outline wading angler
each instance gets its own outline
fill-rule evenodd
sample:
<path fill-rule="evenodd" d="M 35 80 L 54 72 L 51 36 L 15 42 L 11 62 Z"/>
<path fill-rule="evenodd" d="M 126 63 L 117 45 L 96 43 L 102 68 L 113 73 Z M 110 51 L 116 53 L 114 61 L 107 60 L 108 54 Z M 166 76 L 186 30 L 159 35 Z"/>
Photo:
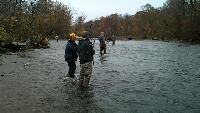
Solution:
<path fill-rule="evenodd" d="M 92 42 L 90 41 L 91 35 L 88 31 L 83 31 L 82 34 L 82 38 L 84 38 L 80 40 L 78 46 L 78 52 L 80 63 L 80 67 L 81 67 L 79 79 L 80 85 L 81 86 L 87 87 L 89 84 L 90 78 L 92 74 L 92 67 L 93 55 L 95 54 L 95 50 L 93 48 Z"/>

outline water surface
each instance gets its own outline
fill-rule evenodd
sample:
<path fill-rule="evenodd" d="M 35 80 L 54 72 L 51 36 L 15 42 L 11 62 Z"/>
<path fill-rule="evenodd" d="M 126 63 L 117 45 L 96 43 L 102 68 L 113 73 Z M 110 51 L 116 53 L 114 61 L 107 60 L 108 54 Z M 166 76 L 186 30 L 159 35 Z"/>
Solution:
<path fill-rule="evenodd" d="M 66 41 L 61 41 L 57 42 L 53 40 L 51 42 L 51 48 L 47 49 L 39 49 L 23 52 L 18 52 L 0 56 L 0 74 L 4 76 L 0 76 L 0 112 L 51 112 L 57 112 L 61 113 L 68 112 L 82 112 L 97 113 L 101 112 L 106 113 L 123 113 L 121 112 L 131 113 L 200 113 L 200 107 L 200 45 L 196 45 L 170 42 L 150 41 L 137 41 L 133 40 L 129 41 L 116 41 L 116 45 L 113 47 L 111 43 L 107 44 L 107 52 L 106 57 L 99 57 L 99 44 L 97 40 L 94 46 L 96 51 L 94 58 L 93 73 L 91 80 L 91 86 L 85 90 L 78 87 L 78 81 L 76 81 L 74 85 L 71 79 L 64 80 L 66 74 L 68 70 L 67 64 L 64 60 L 64 52 Z M 76 79 L 78 76 L 80 69 L 79 63 L 77 61 Z"/>

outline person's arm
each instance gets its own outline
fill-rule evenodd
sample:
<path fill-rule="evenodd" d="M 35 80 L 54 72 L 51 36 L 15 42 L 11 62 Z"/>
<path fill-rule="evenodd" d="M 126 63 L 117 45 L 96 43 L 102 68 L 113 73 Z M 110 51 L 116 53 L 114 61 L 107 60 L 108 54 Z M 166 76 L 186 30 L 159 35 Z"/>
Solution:
<path fill-rule="evenodd" d="M 70 45 L 67 44 L 65 50 L 65 61 L 69 62 L 72 61 L 73 54 L 72 56 L 72 54 Z"/>
<path fill-rule="evenodd" d="M 78 46 L 75 42 L 75 49 L 76 47 L 75 54 L 75 61 L 77 61 L 78 55 Z"/>

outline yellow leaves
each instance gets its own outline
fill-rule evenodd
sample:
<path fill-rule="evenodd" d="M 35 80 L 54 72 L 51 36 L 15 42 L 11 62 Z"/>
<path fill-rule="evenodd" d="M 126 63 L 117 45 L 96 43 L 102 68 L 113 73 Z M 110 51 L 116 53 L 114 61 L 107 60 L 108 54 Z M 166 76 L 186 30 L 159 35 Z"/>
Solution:
<path fill-rule="evenodd" d="M 17 18 L 18 17 L 12 16 L 10 19 L 11 21 L 16 22 L 18 21 Z"/>
<path fill-rule="evenodd" d="M 10 17 L 10 18 L 9 22 L 8 22 L 11 28 L 9 29 L 13 29 L 16 25 L 18 22 L 17 17 L 14 16 Z"/>
<path fill-rule="evenodd" d="M 1 46 L 5 46 L 5 43 L 3 42 L 2 41 Z"/>
<path fill-rule="evenodd" d="M 5 28 L 1 28 L 0 26 L 0 40 L 1 40 L 5 41 L 7 37 L 7 35 L 4 29 Z"/>
<path fill-rule="evenodd" d="M 148 34 L 151 34 L 152 30 L 152 29 L 149 22 L 148 22 L 146 26 L 146 30 Z"/>

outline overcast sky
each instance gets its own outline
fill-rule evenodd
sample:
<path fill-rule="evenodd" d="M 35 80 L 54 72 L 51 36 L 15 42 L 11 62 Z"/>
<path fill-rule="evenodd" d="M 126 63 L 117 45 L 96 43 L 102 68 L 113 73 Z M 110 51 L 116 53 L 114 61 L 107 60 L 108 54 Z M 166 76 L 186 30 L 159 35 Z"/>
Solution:
<path fill-rule="evenodd" d="M 104 16 L 104 17 L 114 13 L 123 14 L 121 15 L 127 14 L 134 15 L 137 11 L 141 10 L 141 6 L 145 5 L 148 3 L 152 5 L 152 6 L 156 8 L 157 7 L 162 7 L 166 0 L 57 0 L 58 1 L 66 5 L 68 5 L 76 10 L 78 15 L 85 14 L 87 18 L 86 17 L 86 21 Z M 77 15 L 73 15 L 76 17 Z M 57 1 L 56 0 L 52 0 L 55 1 Z"/>

